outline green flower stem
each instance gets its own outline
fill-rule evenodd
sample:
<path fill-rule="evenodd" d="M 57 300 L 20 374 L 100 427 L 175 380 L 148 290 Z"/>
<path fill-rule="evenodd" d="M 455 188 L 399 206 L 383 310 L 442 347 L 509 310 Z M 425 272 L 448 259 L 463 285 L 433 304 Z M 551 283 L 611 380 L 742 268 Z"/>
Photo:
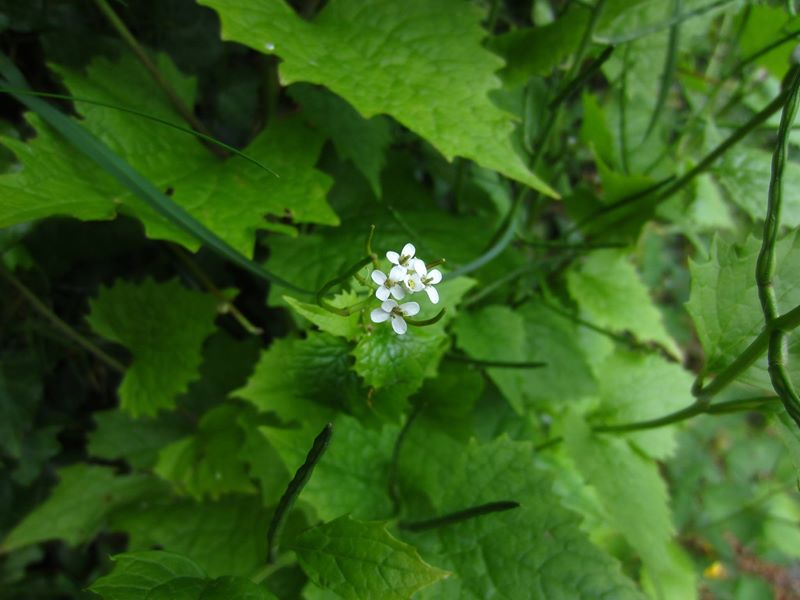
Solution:
<path fill-rule="evenodd" d="M 779 311 L 773 280 L 777 264 L 775 250 L 780 228 L 783 190 L 783 177 L 787 156 L 788 139 L 791 126 L 794 122 L 800 102 L 800 69 L 796 68 L 787 88 L 789 93 L 782 113 L 777 140 L 772 160 L 772 168 L 768 194 L 768 202 L 761 247 L 756 264 L 756 281 L 765 324 L 774 323 Z M 780 397 L 788 413 L 800 427 L 800 398 L 786 369 L 788 358 L 788 350 L 785 342 L 786 330 L 774 327 L 768 342 L 768 370 L 773 388 Z"/>
<path fill-rule="evenodd" d="M 742 373 L 758 360 L 768 349 L 771 333 L 776 330 L 790 331 L 800 326 L 800 305 L 772 321 L 762 331 L 733 362 L 717 374 L 712 382 L 705 386 L 700 385 L 700 379 L 696 384 L 693 393 L 699 400 L 709 404 L 712 397 L 732 382 Z"/>
<path fill-rule="evenodd" d="M 341 316 L 349 316 L 352 312 L 353 307 L 343 308 L 333 307 L 324 297 L 328 292 L 336 286 L 345 283 L 359 272 L 365 266 L 373 262 L 373 256 L 367 256 L 360 260 L 351 267 L 342 275 L 326 283 L 316 294 L 316 300 L 318 305 L 328 311 Z"/>
<path fill-rule="evenodd" d="M 268 544 L 267 565 L 275 564 L 278 554 L 279 538 L 286 519 L 298 496 L 310 478 L 316 465 L 325 453 L 331 438 L 333 429 L 332 423 L 327 423 L 315 439 L 311 448 L 308 453 L 305 461 L 296 472 L 279 502 L 270 524 L 267 535 Z"/>
<path fill-rule="evenodd" d="M 221 291 L 183 248 L 174 244 L 168 244 L 168 246 L 182 264 L 184 264 L 191 273 L 197 280 L 208 292 L 212 294 L 217 301 L 217 311 L 223 314 L 229 313 L 242 327 L 248 334 L 255 335 L 260 335 L 264 333 L 263 329 L 253 324 Z"/>
<path fill-rule="evenodd" d="M 60 332 L 96 357 L 113 370 L 119 373 L 124 373 L 127 369 L 122 363 L 109 355 L 81 334 L 60 318 L 14 275 L 0 263 L 0 273 L 11 285 L 17 289 L 33 308 L 53 324 Z"/>
<path fill-rule="evenodd" d="M 145 68 L 156 83 L 163 91 L 181 117 L 195 129 L 209 137 L 210 133 L 185 104 L 127 27 L 111 7 L 106 0 L 94 0 L 96 5 Z M 222 159 L 228 155 L 213 145 L 210 150 Z"/>
<path fill-rule="evenodd" d="M 593 433 L 626 433 L 664 427 L 689 419 L 702 414 L 728 414 L 738 412 L 761 410 L 770 408 L 781 399 L 777 396 L 767 396 L 738 399 L 719 403 L 715 405 L 707 405 L 697 401 L 689 406 L 661 417 L 642 421 L 612 425 L 599 425 L 590 427 Z M 556 446 L 564 441 L 563 437 L 558 436 L 536 446 L 535 450 L 539 451 Z"/>
<path fill-rule="evenodd" d="M 444 358 L 451 361 L 475 365 L 484 368 L 498 368 L 521 369 L 533 369 L 546 367 L 548 364 L 545 362 L 538 362 L 534 361 L 524 362 L 507 361 L 485 360 L 475 359 L 468 357 L 455 354 L 446 354 Z"/>
<path fill-rule="evenodd" d="M 373 251 L 372 244 L 373 239 L 376 226 L 372 224 L 367 238 L 366 245 L 366 250 L 367 254 L 371 259 L 374 268 L 378 269 L 380 265 L 379 264 L 377 254 Z"/>
<path fill-rule="evenodd" d="M 439 321 L 446 314 L 447 310 L 446 308 L 442 308 L 434 317 L 428 319 L 422 320 L 415 320 L 407 318 L 405 320 L 409 325 L 421 327 L 426 326 L 432 325 Z"/>
<path fill-rule="evenodd" d="M 520 507 L 519 503 L 515 501 L 498 501 L 484 504 L 428 520 L 412 522 L 399 522 L 398 527 L 404 530 L 416 532 L 433 529 L 453 524 L 484 515 L 498 512 L 502 512 Z"/>

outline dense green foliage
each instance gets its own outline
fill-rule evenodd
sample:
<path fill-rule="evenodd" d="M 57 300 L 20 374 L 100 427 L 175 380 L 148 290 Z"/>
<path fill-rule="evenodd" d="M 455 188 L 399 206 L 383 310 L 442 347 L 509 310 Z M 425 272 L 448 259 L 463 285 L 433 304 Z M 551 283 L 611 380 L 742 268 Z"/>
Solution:
<path fill-rule="evenodd" d="M 800 99 L 800 68 L 791 61 L 800 26 L 794 3 L 747 0 L 140 0 L 0 1 L 0 597 L 126 600 L 656 599 L 800 597 L 800 503 L 796 484 L 800 460 L 800 339 L 792 332 L 800 323 L 800 139 L 793 121 Z"/>

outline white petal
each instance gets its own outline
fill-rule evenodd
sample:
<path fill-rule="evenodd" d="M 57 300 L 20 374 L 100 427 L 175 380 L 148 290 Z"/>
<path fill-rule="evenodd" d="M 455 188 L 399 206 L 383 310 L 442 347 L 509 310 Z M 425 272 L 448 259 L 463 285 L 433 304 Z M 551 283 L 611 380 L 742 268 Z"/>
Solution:
<path fill-rule="evenodd" d="M 405 297 L 405 292 L 402 286 L 396 283 L 390 290 L 391 294 L 395 299 L 400 300 Z"/>
<path fill-rule="evenodd" d="M 392 315 L 392 326 L 395 332 L 400 335 L 405 334 L 407 330 L 407 325 L 403 318 L 398 315 Z"/>
<path fill-rule="evenodd" d="M 381 308 L 384 312 L 391 313 L 393 309 L 397 307 L 398 303 L 392 299 L 387 299 L 382 303 Z"/>
<path fill-rule="evenodd" d="M 386 254 L 387 259 L 393 264 L 397 265 L 398 264 L 399 264 L 400 255 L 396 252 L 392 251 L 388 251 Z"/>
<path fill-rule="evenodd" d="M 439 293 L 435 288 L 431 286 L 426 286 L 425 290 L 430 300 L 433 304 L 437 304 L 439 301 Z"/>
<path fill-rule="evenodd" d="M 413 269 L 421 276 L 427 275 L 427 268 L 424 261 L 415 257 L 412 262 Z"/>
<path fill-rule="evenodd" d="M 416 302 L 408 302 L 399 306 L 400 310 L 402 311 L 404 315 L 409 316 L 413 316 L 419 313 L 420 309 L 420 305 Z"/>
<path fill-rule="evenodd" d="M 376 269 L 372 271 L 371 276 L 372 280 L 377 284 L 382 285 L 386 280 L 388 276 L 381 271 Z"/>
<path fill-rule="evenodd" d="M 407 243 L 402 249 L 401 253 L 403 256 L 410 257 L 408 258 L 414 257 L 415 253 L 415 248 L 413 244 L 409 243 Z"/>
<path fill-rule="evenodd" d="M 389 288 L 382 285 L 376 290 L 375 296 L 381 301 L 385 301 L 389 298 L 390 292 Z"/>
<path fill-rule="evenodd" d="M 428 273 L 426 278 L 428 281 L 427 283 L 430 285 L 434 285 L 440 283 L 442 280 L 442 273 L 438 269 L 434 269 Z"/>
<path fill-rule="evenodd" d="M 407 270 L 399 265 L 392 268 L 389 275 L 389 279 L 395 282 L 400 282 L 405 280 L 407 276 Z"/>
<path fill-rule="evenodd" d="M 420 277 L 416 273 L 408 276 L 404 283 L 406 287 L 409 291 L 413 293 L 418 292 L 423 290 L 425 286 L 421 281 Z"/>
<path fill-rule="evenodd" d="M 371 320 L 376 323 L 384 322 L 389 319 L 390 315 L 389 313 L 384 311 L 378 308 L 371 311 L 370 316 Z"/>

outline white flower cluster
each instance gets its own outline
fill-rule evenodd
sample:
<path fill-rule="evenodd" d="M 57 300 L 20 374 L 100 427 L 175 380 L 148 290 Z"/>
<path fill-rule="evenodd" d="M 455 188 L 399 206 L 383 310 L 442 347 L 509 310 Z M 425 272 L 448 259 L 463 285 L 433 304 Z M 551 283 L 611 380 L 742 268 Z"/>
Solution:
<path fill-rule="evenodd" d="M 371 278 L 378 286 L 375 295 L 382 303 L 380 307 L 372 311 L 370 316 L 372 321 L 378 323 L 391 319 L 393 329 L 398 334 L 404 334 L 408 329 L 404 318 L 416 315 L 421 308 L 417 302 L 407 302 L 399 305 L 397 300 L 402 300 L 406 295 L 424 291 L 432 303 L 437 304 L 440 296 L 434 286 L 443 280 L 441 272 L 436 269 L 428 270 L 424 261 L 415 256 L 416 250 L 413 244 L 407 243 L 400 253 L 389 251 L 385 255 L 393 266 L 388 275 L 377 269 L 372 271 Z"/>

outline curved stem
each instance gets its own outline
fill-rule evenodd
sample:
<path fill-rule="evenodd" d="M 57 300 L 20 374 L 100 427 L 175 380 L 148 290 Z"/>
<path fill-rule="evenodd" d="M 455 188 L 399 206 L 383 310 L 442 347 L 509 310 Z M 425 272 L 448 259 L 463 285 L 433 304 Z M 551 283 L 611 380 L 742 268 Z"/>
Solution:
<path fill-rule="evenodd" d="M 409 325 L 422 327 L 427 326 L 434 324 L 440 320 L 446 314 L 447 310 L 446 308 L 442 308 L 434 317 L 428 319 L 422 320 L 415 320 L 407 318 L 405 320 Z"/>
<path fill-rule="evenodd" d="M 771 334 L 775 330 L 790 331 L 800 326 L 800 305 L 772 321 L 761 332 L 735 360 L 718 374 L 711 383 L 705 386 L 700 385 L 700 381 L 696 382 L 694 394 L 698 399 L 708 403 L 712 397 L 733 381 L 767 351 Z"/>
<path fill-rule="evenodd" d="M 60 318 L 48 307 L 28 288 L 15 276 L 0 263 L 0 274 L 8 280 L 11 285 L 17 289 L 33 308 L 48 320 L 67 337 L 89 352 L 113 370 L 119 373 L 123 373 L 127 370 L 125 366 L 82 335 Z"/>
<path fill-rule="evenodd" d="M 501 228 L 502 233 L 494 244 L 485 252 L 481 256 L 445 275 L 445 279 L 450 279 L 468 274 L 481 268 L 495 258 L 505 250 L 514 238 L 517 219 L 517 214 L 521 205 L 525 194 L 520 192 L 515 198 L 512 204 Z"/>
<path fill-rule="evenodd" d="M 756 282 L 765 324 L 773 323 L 778 314 L 778 304 L 773 282 L 777 262 L 775 249 L 780 227 L 783 191 L 783 174 L 787 158 L 789 133 L 800 105 L 800 69 L 796 69 L 793 77 L 787 87 L 789 91 L 781 118 L 776 146 L 773 154 L 771 175 L 768 193 L 768 202 L 761 248 L 758 257 L 756 267 Z M 800 398 L 787 371 L 788 351 L 785 341 L 786 331 L 776 327 L 771 333 L 768 345 L 768 370 L 773 388 L 780 397 L 788 414 L 793 418 L 796 424 L 800 427 Z"/>
<path fill-rule="evenodd" d="M 593 433 L 626 433 L 664 427 L 692 418 L 701 414 L 725 414 L 763 409 L 781 399 L 776 396 L 767 396 L 738 399 L 719 403 L 715 405 L 707 405 L 698 401 L 682 409 L 657 418 L 628 423 L 605 425 L 597 425 L 590 428 Z M 537 451 L 556 446 L 563 442 L 563 437 L 557 436 L 534 447 Z"/>
<path fill-rule="evenodd" d="M 305 461 L 296 472 L 279 502 L 270 524 L 267 535 L 268 545 L 267 564 L 272 565 L 276 562 L 280 534 L 288 514 L 300 493 L 310 478 L 315 467 L 324 454 L 330 441 L 333 427 L 329 422 L 316 437 L 311 448 L 308 453 Z"/>

